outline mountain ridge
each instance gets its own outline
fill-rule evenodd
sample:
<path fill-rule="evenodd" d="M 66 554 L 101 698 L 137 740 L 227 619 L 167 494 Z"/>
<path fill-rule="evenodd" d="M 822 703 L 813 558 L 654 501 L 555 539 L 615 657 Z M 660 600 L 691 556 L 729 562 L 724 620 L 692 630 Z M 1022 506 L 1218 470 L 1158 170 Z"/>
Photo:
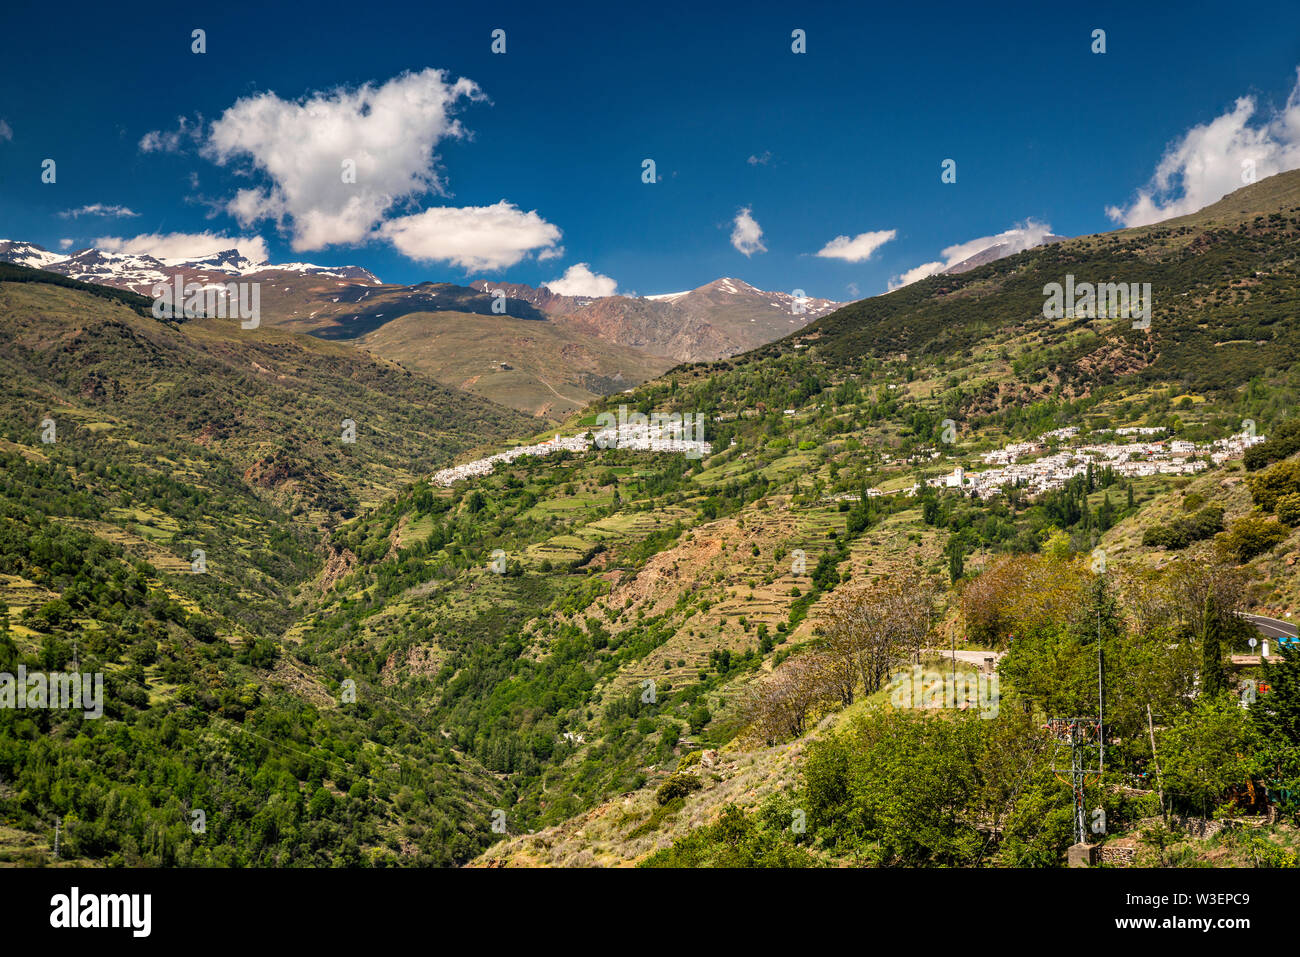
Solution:
<path fill-rule="evenodd" d="M 1234 201 L 1205 221 L 1078 237 L 845 306 L 747 354 L 673 369 L 572 411 L 558 430 L 437 385 L 363 348 L 390 334 L 433 340 L 438 322 L 484 323 L 482 341 L 582 326 L 477 313 L 414 312 L 368 331 L 369 344 L 207 319 L 168 324 L 101 300 L 59 275 L 7 266 L 23 281 L 1 281 L 0 524 L 12 660 L 67 662 L 78 639 L 83 659 L 113 676 L 112 718 L 133 743 L 129 752 L 87 750 L 65 799 L 51 790 L 48 741 L 94 733 L 56 714 L 49 734 L 15 733 L 1 803 L 15 823 L 0 842 L 42 832 L 54 807 L 67 816 L 69 852 L 102 863 L 629 864 L 684 859 L 719 846 L 736 863 L 1048 865 L 1064 861 L 1072 804 L 1043 760 L 1041 725 L 1018 705 L 1070 715 L 1095 672 L 1088 592 L 1100 548 L 1121 609 L 1144 627 L 1107 633 L 1107 661 L 1122 662 L 1107 685 L 1119 767 L 1141 768 L 1149 735 L 1167 749 L 1197 704 L 1206 575 L 1233 606 L 1282 618 L 1299 611 L 1300 522 L 1281 490 L 1295 462 L 1300 383 L 1296 316 L 1300 199 L 1255 212 L 1300 185 L 1300 174 Z M 873 684 L 808 693 L 845 614 L 874 599 L 927 626 L 888 648 Z M 242 737 L 241 725 L 260 736 L 222 759 L 223 859 L 187 832 L 171 790 L 150 791 L 119 781 L 124 760 L 151 781 Z M 943 674 L 959 667 L 937 651 L 956 646 L 964 673 L 1001 676 L 1006 721 L 894 702 L 883 681 L 916 665 Z M 1134 329 L 1129 318 L 1045 318 L 1043 286 L 1068 272 L 1092 281 L 1149 280 L 1157 285 L 1151 329 Z M 584 438 L 607 423 L 655 413 L 702 422 L 710 453 L 695 459 L 653 440 L 597 443 Z M 935 810 L 933 780 L 962 782 L 970 763 L 926 764 L 951 730 L 980 745 L 989 787 Z M 914 819 L 960 828 L 956 843 L 856 812 L 839 761 Z M 1161 804 L 1140 776 L 1130 775 L 1111 833 L 1133 841 Z M 536 450 L 442 485 L 431 470 L 519 445 Z M 312 282 L 348 316 L 381 291 L 311 276 Z M 1262 462 L 1203 452 L 1255 429 Z M 115 822 L 95 795 L 130 787 L 140 812 Z M 987 488 L 970 480 L 996 462 L 1015 463 L 1022 479 Z M 1197 810 L 1175 778 L 1163 790 L 1180 814 Z M 718 281 L 700 297 L 748 297 L 735 279 Z M 205 549 L 210 577 L 190 574 L 192 548 Z M 926 739 L 905 762 L 878 750 Z M 1223 657 L 1238 652 L 1245 633 L 1225 627 Z M 903 785 L 869 775 L 920 767 Z M 145 840 L 153 826 L 173 828 L 174 843 Z M 39 438 L 44 417 L 58 423 L 57 443 Z M 808 837 L 790 828 L 794 811 L 807 811 Z M 1041 687 L 1075 663 L 1070 684 Z M 1160 434 L 1135 444 L 1120 428 Z M 1103 445 L 1106 465 L 1082 461 Z"/>
<path fill-rule="evenodd" d="M 0 240 L 0 261 L 39 268 L 80 280 L 115 286 L 143 294 L 149 293 L 156 284 L 173 281 L 178 275 L 187 281 L 202 283 L 219 281 L 223 277 L 247 278 L 279 273 L 315 275 L 364 283 L 379 284 L 378 277 L 358 266 L 324 267 L 308 263 L 273 264 L 249 260 L 235 248 L 217 251 L 205 256 L 174 259 L 162 259 L 151 255 L 108 252 L 91 246 L 63 255 L 54 253 L 36 244 L 18 240 Z"/>

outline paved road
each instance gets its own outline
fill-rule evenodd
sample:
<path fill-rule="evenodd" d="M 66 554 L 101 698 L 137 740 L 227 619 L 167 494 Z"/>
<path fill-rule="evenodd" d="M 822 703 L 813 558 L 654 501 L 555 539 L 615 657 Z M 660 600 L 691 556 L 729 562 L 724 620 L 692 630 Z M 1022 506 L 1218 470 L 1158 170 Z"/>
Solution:
<path fill-rule="evenodd" d="M 1297 638 L 1297 626 L 1288 621 L 1256 615 L 1243 614 L 1242 617 L 1252 624 L 1264 637 L 1274 639 L 1280 638 L 1284 641 L 1289 641 Z"/>
<path fill-rule="evenodd" d="M 983 666 L 985 659 L 991 657 L 998 661 L 1006 653 L 991 651 L 981 651 L 958 649 L 955 653 L 956 660 L 978 666 Z M 936 655 L 946 658 L 954 658 L 954 652 L 950 649 L 928 649 L 922 649 L 923 654 Z"/>

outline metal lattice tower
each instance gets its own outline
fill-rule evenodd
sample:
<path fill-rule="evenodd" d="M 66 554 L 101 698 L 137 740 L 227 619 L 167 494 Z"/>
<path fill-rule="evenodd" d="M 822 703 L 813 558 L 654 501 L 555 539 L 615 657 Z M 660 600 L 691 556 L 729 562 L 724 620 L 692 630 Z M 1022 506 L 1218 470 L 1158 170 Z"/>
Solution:
<path fill-rule="evenodd" d="M 1051 770 L 1059 777 L 1069 775 L 1074 801 L 1074 827 L 1076 844 L 1084 844 L 1087 832 L 1084 810 L 1084 789 L 1089 776 L 1100 776 L 1102 768 L 1102 738 L 1100 721 L 1094 717 L 1050 718 L 1045 728 L 1055 744 Z"/>

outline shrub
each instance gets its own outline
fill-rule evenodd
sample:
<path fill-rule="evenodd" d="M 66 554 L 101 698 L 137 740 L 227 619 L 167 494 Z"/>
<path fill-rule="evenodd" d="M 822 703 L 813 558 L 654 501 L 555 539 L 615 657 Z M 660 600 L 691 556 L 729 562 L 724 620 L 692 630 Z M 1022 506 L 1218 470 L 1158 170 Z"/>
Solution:
<path fill-rule="evenodd" d="M 1289 537 L 1289 530 L 1277 521 L 1256 513 L 1237 520 L 1229 531 L 1220 534 L 1217 538 L 1220 547 L 1240 563 L 1244 563 L 1269 550 Z"/>
<path fill-rule="evenodd" d="M 1300 493 L 1300 461 L 1283 461 L 1275 464 L 1247 478 L 1247 483 L 1254 501 L 1263 510 L 1271 512 L 1275 509 L 1278 499 L 1289 494 Z"/>
<path fill-rule="evenodd" d="M 656 792 L 656 800 L 659 805 L 665 805 L 679 797 L 684 797 L 701 788 L 702 784 L 697 777 L 691 774 L 678 772 L 674 774 L 661 784 Z"/>
<path fill-rule="evenodd" d="M 1223 530 L 1223 508 L 1207 506 L 1189 518 L 1176 517 L 1167 524 L 1152 526 L 1144 532 L 1142 542 L 1144 546 L 1171 549 L 1182 549 L 1194 542 L 1209 538 Z"/>
<path fill-rule="evenodd" d="M 1245 467 L 1251 471 L 1259 470 L 1273 462 L 1284 459 L 1300 450 L 1300 419 L 1293 419 L 1281 424 L 1273 430 L 1273 434 L 1265 442 L 1247 449 L 1244 458 Z"/>
<path fill-rule="evenodd" d="M 1279 498 L 1275 507 L 1278 520 L 1287 526 L 1294 527 L 1300 525 L 1300 493 L 1290 493 Z"/>

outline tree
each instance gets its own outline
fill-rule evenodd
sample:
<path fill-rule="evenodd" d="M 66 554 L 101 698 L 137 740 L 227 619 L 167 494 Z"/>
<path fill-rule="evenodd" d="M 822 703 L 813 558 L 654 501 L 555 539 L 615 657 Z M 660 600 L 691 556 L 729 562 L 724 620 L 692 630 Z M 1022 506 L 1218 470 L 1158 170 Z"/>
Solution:
<path fill-rule="evenodd" d="M 1012 626 L 1009 605 L 1012 597 L 1022 586 L 1025 574 L 1026 558 L 1008 555 L 995 558 L 970 578 L 963 582 L 960 595 L 960 606 L 968 640 L 978 645 L 997 646 L 1005 642 Z"/>
<path fill-rule="evenodd" d="M 1300 745 L 1300 653 L 1291 650 L 1280 663 L 1276 657 L 1264 659 L 1262 664 L 1263 682 L 1270 688 L 1267 693 L 1258 695 L 1250 710 L 1259 731 L 1266 736 L 1274 738 L 1291 745 Z"/>
<path fill-rule="evenodd" d="M 1215 697 L 1221 695 L 1226 689 L 1226 677 L 1223 665 L 1223 652 L 1222 648 L 1223 626 L 1214 604 L 1213 596 L 1207 596 L 1204 609 L 1202 632 L 1202 659 L 1201 690 L 1206 697 Z"/>
<path fill-rule="evenodd" d="M 1293 419 L 1282 423 L 1275 428 L 1267 441 L 1253 446 L 1245 451 L 1244 464 L 1247 470 L 1252 471 L 1258 470 L 1273 462 L 1284 459 L 1300 450 L 1300 419 Z"/>
<path fill-rule="evenodd" d="M 659 805 L 665 805 L 677 798 L 686 796 L 702 787 L 702 783 L 695 775 L 684 772 L 679 772 L 672 775 L 661 784 L 656 792 L 656 800 Z"/>
<path fill-rule="evenodd" d="M 314 793 L 309 805 L 311 815 L 316 818 L 327 817 L 332 813 L 334 806 L 334 798 L 328 790 L 321 786 Z"/>
<path fill-rule="evenodd" d="M 904 573 L 881 581 L 870 587 L 837 596 L 828 610 L 827 622 L 822 628 L 824 653 L 823 684 L 846 705 L 852 703 L 859 679 L 866 694 L 877 692 L 892 671 L 908 659 L 918 654 L 934 621 L 936 593 L 933 583 L 915 573 Z"/>
<path fill-rule="evenodd" d="M 846 535 L 851 538 L 857 536 L 870 527 L 874 517 L 874 511 L 869 495 L 864 487 L 861 493 L 858 503 L 851 509 L 846 519 Z"/>
<path fill-rule="evenodd" d="M 830 697 L 826 683 L 827 663 L 824 656 L 810 653 L 791 658 L 770 676 L 751 685 L 742 708 L 749 730 L 767 745 L 803 734 L 810 710 Z"/>
<path fill-rule="evenodd" d="M 1114 522 L 1114 507 L 1107 491 L 1104 496 L 1103 503 L 1098 507 L 1097 524 L 1100 531 L 1105 532 L 1113 526 Z"/>
<path fill-rule="evenodd" d="M 811 744 L 803 766 L 805 788 L 799 799 L 816 842 L 844 856 L 860 855 L 883 865 L 972 866 L 987 857 L 990 845 L 1009 833 L 1016 836 L 1018 862 L 1044 863 L 1057 860 L 1069 837 L 1067 806 L 1060 798 L 1061 785 L 1050 775 L 1050 751 L 1029 715 L 1004 716 L 988 722 L 972 714 L 938 717 L 907 711 L 884 709 L 862 714 L 841 731 Z M 1059 822 L 1049 821 L 1047 798 L 1062 809 Z M 1044 854 L 1031 845 L 1041 840 L 1050 845 Z"/>
<path fill-rule="evenodd" d="M 955 584 L 964 576 L 964 550 L 962 541 L 955 536 L 949 539 L 946 550 L 948 554 L 950 583 Z"/>
<path fill-rule="evenodd" d="M 701 704 L 692 709 L 688 717 L 688 721 L 690 729 L 693 734 L 697 734 L 701 733 L 711 720 L 712 716 L 708 708 Z"/>
<path fill-rule="evenodd" d="M 924 524 L 928 526 L 932 526 L 938 523 L 940 511 L 939 504 L 933 491 L 928 491 L 925 495 L 922 501 L 922 516 Z"/>
<path fill-rule="evenodd" d="M 1158 750 L 1164 789 L 1174 802 L 1185 810 L 1209 816 L 1230 786 L 1244 784 L 1255 770 L 1251 756 L 1257 740 L 1247 713 L 1226 695 L 1213 699 L 1202 697 L 1190 710 L 1177 717 L 1171 726 L 1159 735 Z"/>
<path fill-rule="evenodd" d="M 1065 530 L 1055 529 L 1043 544 L 1043 553 L 1053 559 L 1062 560 L 1069 557 L 1071 550 L 1071 537 Z"/>

